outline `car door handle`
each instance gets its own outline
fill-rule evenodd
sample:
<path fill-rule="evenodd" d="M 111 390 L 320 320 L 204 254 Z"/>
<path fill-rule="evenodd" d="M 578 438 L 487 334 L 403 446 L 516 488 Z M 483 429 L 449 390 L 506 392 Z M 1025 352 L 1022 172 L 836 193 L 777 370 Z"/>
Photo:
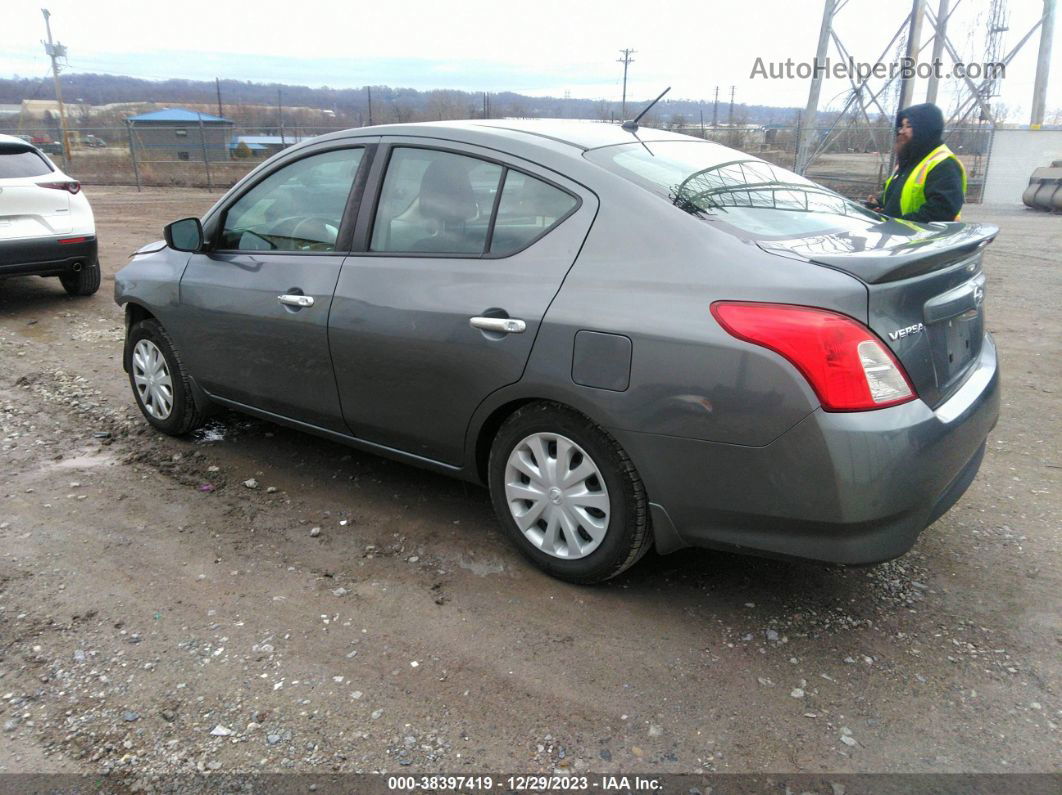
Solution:
<path fill-rule="evenodd" d="M 514 318 L 509 318 L 487 317 L 478 316 L 470 318 L 470 326 L 486 331 L 509 334 L 510 333 L 522 333 L 526 330 L 526 325 L 525 321 Z"/>
<path fill-rule="evenodd" d="M 314 305 L 314 298 L 310 296 L 298 294 L 284 294 L 277 297 L 277 301 L 284 305 L 296 307 L 310 307 Z"/>

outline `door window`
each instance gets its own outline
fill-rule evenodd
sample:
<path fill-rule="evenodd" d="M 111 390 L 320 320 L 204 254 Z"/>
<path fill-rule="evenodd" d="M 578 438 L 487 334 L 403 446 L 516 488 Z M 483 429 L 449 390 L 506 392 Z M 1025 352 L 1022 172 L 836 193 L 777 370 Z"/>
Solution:
<path fill-rule="evenodd" d="M 575 197 L 543 181 L 520 172 L 509 170 L 506 175 L 492 238 L 490 253 L 494 255 L 506 255 L 522 249 L 541 236 L 567 216 L 578 205 Z"/>
<path fill-rule="evenodd" d="M 372 234 L 371 250 L 377 252 L 440 253 L 482 255 L 485 250 L 494 202 L 504 169 L 496 164 L 448 152 L 415 148 L 399 147 L 394 150 L 389 162 Z"/>
<path fill-rule="evenodd" d="M 348 198 L 364 152 L 362 148 L 331 151 L 307 157 L 286 165 L 266 178 L 228 208 L 217 247 L 222 250 L 334 252 L 339 230 Z"/>

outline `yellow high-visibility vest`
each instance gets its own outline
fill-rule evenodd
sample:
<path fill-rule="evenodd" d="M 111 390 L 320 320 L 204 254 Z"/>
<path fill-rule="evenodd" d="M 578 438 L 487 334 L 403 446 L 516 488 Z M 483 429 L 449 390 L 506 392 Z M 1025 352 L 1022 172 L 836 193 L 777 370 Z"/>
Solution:
<path fill-rule="evenodd" d="M 957 156 L 946 146 L 942 144 L 924 157 L 917 167 L 912 170 L 901 189 L 900 202 L 901 215 L 905 215 L 915 212 L 925 203 L 925 185 L 928 175 L 935 167 L 949 158 L 954 158 L 959 165 L 962 177 L 962 187 L 964 198 L 967 188 L 967 176 L 965 168 Z M 896 174 L 886 179 L 883 195 L 886 193 Z M 953 220 L 958 221 L 962 217 L 960 212 Z"/>

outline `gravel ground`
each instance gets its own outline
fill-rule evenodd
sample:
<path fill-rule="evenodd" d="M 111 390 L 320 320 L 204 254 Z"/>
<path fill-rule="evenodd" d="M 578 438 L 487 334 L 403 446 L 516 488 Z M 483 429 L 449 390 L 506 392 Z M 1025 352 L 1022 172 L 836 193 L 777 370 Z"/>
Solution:
<path fill-rule="evenodd" d="M 0 284 L 0 772 L 131 772 L 156 781 L 177 773 L 380 771 L 481 773 L 502 771 L 781 772 L 1057 772 L 1060 767 L 1060 426 L 1060 334 L 1059 295 L 1062 218 L 1014 209 L 970 207 L 963 217 L 997 223 L 1003 231 L 987 255 L 989 326 L 999 343 L 1006 380 L 1003 412 L 978 479 L 958 505 L 926 532 L 909 555 L 876 568 L 846 569 L 697 551 L 648 557 L 631 572 L 599 588 L 580 588 L 555 581 L 528 567 L 503 538 L 479 489 L 252 419 L 224 413 L 192 438 L 174 440 L 149 431 L 136 410 L 121 365 L 122 315 L 110 299 L 114 273 L 138 244 L 157 238 L 165 221 L 205 210 L 215 197 L 202 191 L 89 187 L 102 243 L 104 286 L 93 299 L 69 299 L 55 280 L 14 279 Z"/>

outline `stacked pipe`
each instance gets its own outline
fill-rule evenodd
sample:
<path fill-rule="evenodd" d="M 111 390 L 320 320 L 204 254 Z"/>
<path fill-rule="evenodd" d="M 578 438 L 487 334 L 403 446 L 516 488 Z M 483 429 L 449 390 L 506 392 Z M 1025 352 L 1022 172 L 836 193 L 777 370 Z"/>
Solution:
<path fill-rule="evenodd" d="M 1057 211 L 1062 210 L 1062 160 L 1055 160 L 1051 166 L 1038 168 L 1033 172 L 1028 186 L 1023 193 L 1022 198 L 1025 205 L 1031 208 L 1049 211 Z"/>

